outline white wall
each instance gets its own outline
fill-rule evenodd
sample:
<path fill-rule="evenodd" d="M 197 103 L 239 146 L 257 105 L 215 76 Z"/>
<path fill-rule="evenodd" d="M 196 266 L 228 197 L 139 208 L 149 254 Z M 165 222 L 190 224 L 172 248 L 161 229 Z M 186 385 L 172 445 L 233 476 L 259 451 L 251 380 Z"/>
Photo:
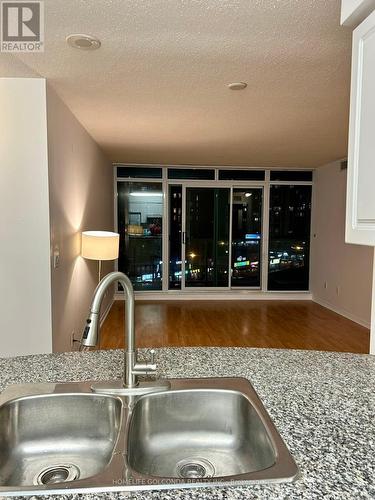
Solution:
<path fill-rule="evenodd" d="M 49 170 L 51 237 L 52 252 L 60 251 L 60 266 L 52 270 L 53 351 L 67 351 L 71 349 L 71 336 L 74 331 L 76 338 L 80 338 L 86 319 L 93 292 L 97 283 L 97 262 L 85 260 L 80 256 L 80 232 L 86 230 L 106 230 L 113 231 L 114 224 L 113 203 L 113 167 L 98 146 L 54 91 L 48 87 L 47 93 Z M 112 302 L 113 294 L 109 293 L 104 301 L 102 311 Z M 113 262 L 104 262 L 103 273 L 113 269 Z"/>
<path fill-rule="evenodd" d="M 28 354 L 51 352 L 52 345 L 51 328 L 50 256 L 48 194 L 48 167 L 46 125 L 46 88 L 44 79 L 32 79 L 0 78 L 0 357 Z"/>
<path fill-rule="evenodd" d="M 373 249 L 365 246 L 346 244 L 345 239 L 346 178 L 346 170 L 340 170 L 340 162 L 337 161 L 321 167 L 314 172 L 314 192 L 313 201 L 311 259 L 311 288 L 313 296 L 313 300 L 367 327 L 370 325 L 371 307 Z"/>

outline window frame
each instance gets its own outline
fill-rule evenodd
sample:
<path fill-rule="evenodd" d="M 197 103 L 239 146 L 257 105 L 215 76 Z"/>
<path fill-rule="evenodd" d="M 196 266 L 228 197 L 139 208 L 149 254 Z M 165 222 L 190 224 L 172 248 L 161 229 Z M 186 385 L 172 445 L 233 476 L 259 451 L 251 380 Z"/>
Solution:
<path fill-rule="evenodd" d="M 117 182 L 142 182 L 161 183 L 163 192 L 163 223 L 162 252 L 163 267 L 162 282 L 162 289 L 157 291 L 148 290 L 134 293 L 145 295 L 153 293 L 172 296 L 190 294 L 194 288 L 187 290 L 177 290 L 169 289 L 169 185 L 181 185 L 184 192 L 184 186 L 221 187 L 230 187 L 230 220 L 229 233 L 230 237 L 229 252 L 229 281 L 231 277 L 232 239 L 232 212 L 233 188 L 263 188 L 262 211 L 262 228 L 263 236 L 261 244 L 261 274 L 260 287 L 230 287 L 221 289 L 220 292 L 259 292 L 276 295 L 295 294 L 302 294 L 310 293 L 311 281 L 311 272 L 309 276 L 309 286 L 307 291 L 295 290 L 272 291 L 268 289 L 269 227 L 270 185 L 312 185 L 311 204 L 310 247 L 310 258 L 309 265 L 311 270 L 311 247 L 313 240 L 313 223 L 312 225 L 314 202 L 314 168 L 300 168 L 294 170 L 312 172 L 312 181 L 270 181 L 270 172 L 275 170 L 290 171 L 290 168 L 269 168 L 225 166 L 215 167 L 211 166 L 169 165 L 143 165 L 116 163 L 112 165 L 114 170 L 114 230 L 118 233 L 117 186 Z M 175 179 L 168 179 L 168 168 L 179 168 L 183 169 L 196 168 L 215 170 L 215 180 Z M 219 170 L 226 170 L 230 168 L 237 170 L 265 170 L 265 181 L 219 180 Z M 123 178 L 117 176 L 117 168 L 122 166 L 162 168 L 162 178 Z M 216 294 L 219 290 L 205 289 L 205 290 L 196 289 L 195 293 L 199 298 L 199 293 L 212 291 Z M 116 260 L 114 269 L 118 270 L 118 261 Z"/>

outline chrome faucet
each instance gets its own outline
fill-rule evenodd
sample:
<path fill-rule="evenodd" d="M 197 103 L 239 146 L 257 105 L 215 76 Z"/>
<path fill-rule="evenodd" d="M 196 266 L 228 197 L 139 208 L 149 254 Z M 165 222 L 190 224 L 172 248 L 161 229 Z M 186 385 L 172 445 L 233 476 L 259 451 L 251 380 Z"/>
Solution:
<path fill-rule="evenodd" d="M 93 347 L 97 345 L 99 336 L 100 308 L 106 291 L 114 282 L 119 282 L 124 289 L 125 297 L 125 344 L 126 348 L 124 354 L 124 380 L 119 388 L 117 383 L 113 386 L 108 386 L 108 383 L 95 384 L 93 390 L 99 392 L 117 392 L 129 389 L 133 389 L 139 386 L 138 375 L 146 375 L 156 371 L 156 365 L 154 362 L 154 351 L 151 351 L 151 361 L 143 363 L 137 362 L 137 353 L 135 347 L 135 336 L 134 313 L 135 304 L 133 287 L 131 282 L 127 276 L 120 272 L 112 272 L 105 276 L 100 282 L 95 290 L 90 308 L 90 313 L 82 337 L 81 343 L 83 347 Z M 148 392 L 147 387 L 151 390 L 162 390 L 166 388 L 166 382 L 148 385 L 145 389 L 145 384 L 142 384 L 142 388 L 140 392 Z"/>

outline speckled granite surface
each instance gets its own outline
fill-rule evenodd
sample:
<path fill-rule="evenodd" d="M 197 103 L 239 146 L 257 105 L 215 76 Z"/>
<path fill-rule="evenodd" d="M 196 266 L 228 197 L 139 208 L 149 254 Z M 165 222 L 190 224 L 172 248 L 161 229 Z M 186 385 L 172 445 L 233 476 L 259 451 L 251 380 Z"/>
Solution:
<path fill-rule="evenodd" d="M 375 499 L 375 357 L 349 354 L 261 349 L 229 348 L 177 348 L 179 349 L 157 349 L 159 372 L 168 377 L 242 376 L 251 381 L 298 464 L 301 472 L 301 478 L 295 483 L 207 489 L 174 490 L 132 493 L 113 493 L 49 496 L 44 499 L 76 499 L 80 498 L 109 500 L 118 499 L 150 500 L 165 499 L 187 500 L 282 499 Z M 122 351 L 101 351 L 95 352 L 32 356 L 0 360 L 0 391 L 10 384 L 29 382 L 58 382 L 100 379 L 122 378 Z"/>

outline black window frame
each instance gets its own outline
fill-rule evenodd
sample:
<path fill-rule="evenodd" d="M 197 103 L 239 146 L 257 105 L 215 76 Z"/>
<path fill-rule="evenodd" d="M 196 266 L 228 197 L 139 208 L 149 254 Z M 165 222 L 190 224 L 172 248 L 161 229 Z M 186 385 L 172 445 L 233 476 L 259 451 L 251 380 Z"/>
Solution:
<path fill-rule="evenodd" d="M 163 171 L 162 167 L 155 167 L 130 165 L 117 166 L 117 178 L 120 179 L 159 179 L 159 180 L 163 178 Z"/>
<path fill-rule="evenodd" d="M 215 169 L 199 168 L 178 168 L 168 167 L 167 172 L 167 176 L 168 180 L 175 180 L 179 181 L 188 180 L 210 180 L 215 181 Z"/>
<path fill-rule="evenodd" d="M 229 181 L 261 181 L 261 182 L 265 181 L 265 170 L 257 169 L 220 169 L 219 172 L 218 180 Z"/>
<path fill-rule="evenodd" d="M 313 182 L 313 170 L 271 170 L 270 173 L 270 182 L 286 182 L 290 183 L 297 182 Z"/>

